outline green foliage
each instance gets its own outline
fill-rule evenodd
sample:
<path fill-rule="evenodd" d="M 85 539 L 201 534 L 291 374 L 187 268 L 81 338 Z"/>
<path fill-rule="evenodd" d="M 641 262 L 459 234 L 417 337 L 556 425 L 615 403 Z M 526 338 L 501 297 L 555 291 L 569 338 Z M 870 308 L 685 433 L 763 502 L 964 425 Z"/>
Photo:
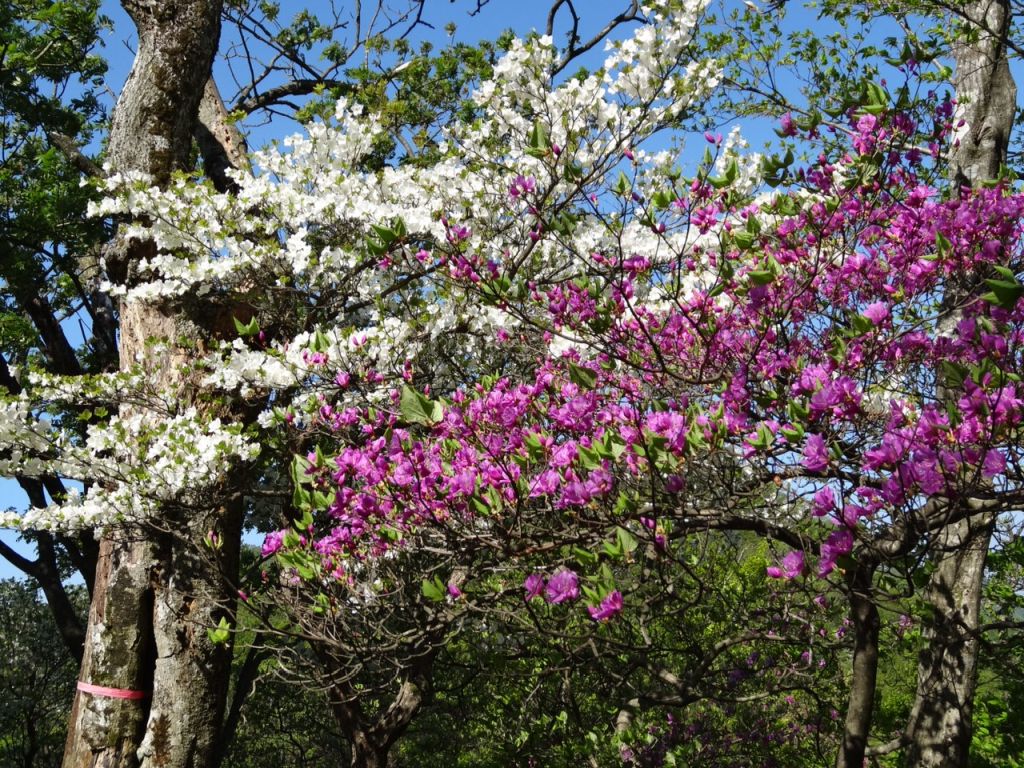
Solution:
<path fill-rule="evenodd" d="M 23 319 L 27 303 L 43 299 L 59 317 L 73 313 L 79 307 L 82 279 L 95 279 L 78 274 L 78 261 L 106 237 L 103 223 L 85 218 L 85 208 L 93 192 L 81 184 L 81 173 L 55 145 L 53 136 L 62 136 L 69 144 L 86 144 L 105 115 L 97 95 L 106 66 L 92 51 L 105 20 L 98 15 L 99 1 L 59 2 L 52 0 L 16 0 L 0 7 L 0 113 L 3 124 L 0 142 L 0 205 L 5 226 L 0 231 L 0 251 L 4 253 L 0 268 L 0 351 L 18 360 L 38 345 L 36 333 Z"/>
<path fill-rule="evenodd" d="M 46 605 L 41 599 L 35 587 L 23 581 L 2 580 L 0 587 L 0 692 L 0 766 L 30 765 L 39 768 L 60 766 L 78 666 L 62 643 Z M 84 614 L 88 597 L 83 588 L 71 591 L 71 597 Z"/>

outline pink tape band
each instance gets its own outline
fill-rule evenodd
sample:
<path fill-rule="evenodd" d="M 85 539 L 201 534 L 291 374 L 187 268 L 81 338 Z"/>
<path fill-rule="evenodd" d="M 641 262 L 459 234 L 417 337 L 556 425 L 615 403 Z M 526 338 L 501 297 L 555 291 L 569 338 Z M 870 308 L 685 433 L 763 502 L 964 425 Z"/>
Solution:
<path fill-rule="evenodd" d="M 110 698 L 132 700 L 139 700 L 145 698 L 148 694 L 143 691 L 116 688 L 94 685 L 86 682 L 78 681 L 76 690 L 86 693 L 101 697 Z"/>

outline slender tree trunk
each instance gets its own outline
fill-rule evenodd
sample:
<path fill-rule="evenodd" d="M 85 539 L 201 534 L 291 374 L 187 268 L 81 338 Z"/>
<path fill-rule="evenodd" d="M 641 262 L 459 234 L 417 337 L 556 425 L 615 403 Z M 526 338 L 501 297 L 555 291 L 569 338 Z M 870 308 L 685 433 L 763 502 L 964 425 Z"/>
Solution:
<path fill-rule="evenodd" d="M 919 658 L 917 693 L 911 716 L 906 764 L 915 768 L 954 768 L 967 765 L 972 733 L 972 710 L 977 678 L 978 627 L 985 560 L 993 525 L 991 517 L 966 521 L 947 527 L 941 535 L 942 554 L 929 584 L 927 597 L 933 608 L 933 616 L 924 629 L 925 644 Z"/>
<path fill-rule="evenodd" d="M 336 721 L 351 744 L 351 768 L 388 768 L 390 751 L 418 712 L 429 694 L 430 686 L 430 671 L 433 659 L 433 654 L 423 659 L 407 680 L 400 682 L 398 691 L 390 705 L 374 721 L 367 717 L 355 693 L 347 685 L 331 690 L 331 707 Z"/>
<path fill-rule="evenodd" d="M 977 676 L 978 636 L 984 569 L 995 518 L 989 513 L 945 527 L 936 538 L 938 556 L 926 595 L 934 613 L 923 629 L 925 644 L 920 654 L 916 697 L 907 730 L 906 765 L 910 768 L 965 768 L 972 738 L 972 715 Z M 978 35 L 962 38 L 952 49 L 956 65 L 955 87 L 962 118 L 966 121 L 951 159 L 951 178 L 958 186 L 975 186 L 996 176 L 1005 159 L 1016 109 L 1016 87 L 1007 61 L 1006 42 L 1010 21 L 1010 0 L 971 0 L 959 6 Z M 964 275 L 960 295 L 954 295 L 948 304 L 955 307 L 968 297 L 977 276 Z"/>
<path fill-rule="evenodd" d="M 125 699 L 94 692 L 79 692 L 74 702 L 63 767 L 199 768 L 213 763 L 230 668 L 230 649 L 212 644 L 206 631 L 227 608 L 223 575 L 237 568 L 240 520 L 238 507 L 169 513 L 157 529 L 109 531 L 102 541 L 80 680 L 93 686 L 144 692 L 144 699 Z M 157 184 L 166 184 L 172 172 L 186 166 L 198 107 L 218 42 L 221 0 L 122 0 L 138 29 L 138 54 L 113 116 L 107 157 L 116 172 L 142 171 Z M 124 370 L 140 362 L 156 387 L 185 392 L 180 370 L 189 353 L 176 347 L 176 340 L 193 330 L 182 313 L 150 304 L 128 303 L 121 307 L 120 365 Z M 118 239 L 107 252 L 108 269 L 115 280 L 133 281 L 134 264 L 151 252 L 152 244 Z M 202 534 L 217 529 L 224 547 L 210 554 L 202 553 Z M 168 351 L 156 355 L 146 342 L 164 339 Z"/>
<path fill-rule="evenodd" d="M 849 698 L 845 722 L 843 742 L 836 761 L 837 768 L 862 768 L 873 715 L 879 655 L 879 641 L 880 621 L 877 607 L 873 599 L 872 588 L 875 567 L 873 563 L 858 563 L 847 576 L 847 582 L 854 633 L 854 647 Z"/>

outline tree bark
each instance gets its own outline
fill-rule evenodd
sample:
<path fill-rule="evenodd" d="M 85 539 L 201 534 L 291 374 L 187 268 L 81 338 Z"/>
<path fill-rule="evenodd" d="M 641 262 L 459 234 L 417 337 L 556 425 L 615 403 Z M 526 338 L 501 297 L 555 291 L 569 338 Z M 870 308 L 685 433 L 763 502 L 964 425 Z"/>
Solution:
<path fill-rule="evenodd" d="M 146 693 L 143 699 L 121 699 L 80 691 L 75 697 L 63 767 L 193 768 L 213 764 L 230 668 L 230 647 L 213 645 L 206 632 L 230 605 L 223 576 L 237 569 L 241 515 L 238 505 L 212 506 L 208 510 L 170 511 L 155 529 L 110 531 L 103 537 L 80 677 L 83 683 Z M 138 53 L 113 116 L 107 154 L 114 172 L 143 172 L 156 184 L 166 184 L 174 170 L 183 169 L 188 161 L 198 108 L 219 39 L 221 0 L 122 0 L 138 29 Z M 189 354 L 175 343 L 195 330 L 180 311 L 148 304 L 128 303 L 121 307 L 120 361 L 123 370 L 140 363 L 155 386 L 187 396 L 180 369 Z M 131 283 L 134 264 L 151 252 L 152 244 L 120 238 L 106 252 L 111 278 Z M 208 530 L 217 530 L 223 548 L 204 552 L 200 541 Z M 167 341 L 166 352 L 155 354 L 146 342 L 156 339 Z"/>
<path fill-rule="evenodd" d="M 972 736 L 972 711 L 976 685 L 981 601 L 985 563 L 995 519 L 990 512 L 945 527 L 936 538 L 936 565 L 925 594 L 934 612 L 923 628 L 924 646 L 919 657 L 917 691 L 906 733 L 905 764 L 910 768 L 966 768 Z M 1016 87 L 1009 67 L 1006 44 L 1011 18 L 1009 0 L 971 0 L 960 9 L 978 35 L 961 37 L 952 49 L 957 71 L 954 80 L 960 116 L 965 122 L 951 157 L 950 177 L 957 186 L 974 186 L 996 177 L 1005 160 L 1016 109 Z M 947 303 L 958 307 L 969 295 L 977 276 L 963 275 L 962 290 Z"/>
<path fill-rule="evenodd" d="M 199 108 L 196 138 L 203 161 L 204 171 L 219 192 L 235 191 L 236 184 L 227 176 L 229 171 L 249 168 L 247 148 L 244 138 L 231 119 L 215 81 L 212 76 L 206 82 Z"/>
<path fill-rule="evenodd" d="M 911 714 L 906 764 L 915 768 L 954 768 L 967 765 L 972 733 L 973 701 L 977 679 L 978 628 L 985 561 L 994 522 L 990 514 L 982 518 L 964 521 L 944 529 L 939 543 L 942 548 L 936 569 L 929 582 L 927 598 L 934 612 L 924 629 L 925 644 L 919 656 L 917 693 Z"/>
<path fill-rule="evenodd" d="M 845 722 L 843 742 L 836 761 L 837 768 L 862 768 L 873 715 L 879 655 L 879 642 L 880 622 L 878 610 L 873 598 L 873 579 L 875 568 L 874 563 L 858 563 L 848 574 L 847 579 L 854 635 L 854 647 L 849 698 Z"/>
<path fill-rule="evenodd" d="M 420 661 L 408 678 L 399 682 L 399 689 L 390 705 L 374 721 L 367 717 L 355 693 L 345 686 L 331 690 L 331 707 L 336 721 L 351 744 L 351 768 L 387 768 L 391 749 L 419 711 L 429 694 L 431 682 L 430 675 L 433 658 L 432 654 Z"/>

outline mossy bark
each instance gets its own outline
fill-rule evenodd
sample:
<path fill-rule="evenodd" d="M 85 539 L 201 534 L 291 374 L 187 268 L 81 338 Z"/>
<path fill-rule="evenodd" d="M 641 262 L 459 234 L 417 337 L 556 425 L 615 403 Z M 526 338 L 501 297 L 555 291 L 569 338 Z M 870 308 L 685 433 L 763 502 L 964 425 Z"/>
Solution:
<path fill-rule="evenodd" d="M 145 691 L 143 700 L 126 700 L 79 692 L 75 698 L 63 768 L 195 768 L 214 763 L 230 668 L 230 648 L 211 643 L 206 631 L 232 606 L 224 578 L 236 572 L 242 513 L 237 502 L 211 501 L 207 509 L 169 509 L 150 525 L 108 531 L 102 541 L 80 679 L 93 685 Z M 143 171 L 156 184 L 164 184 L 188 162 L 199 105 L 219 40 L 221 4 L 220 0 L 123 0 L 123 5 L 138 28 L 138 53 L 113 116 L 107 158 L 115 172 Z M 196 330 L 180 309 L 128 302 L 120 307 L 120 357 L 122 370 L 141 364 L 155 388 L 188 398 L 189 385 L 181 369 L 192 353 L 177 342 Z M 113 279 L 132 283 L 135 264 L 152 252 L 152 244 L 119 238 L 112 243 L 105 256 Z M 215 550 L 202 546 L 205 533 L 216 529 L 223 547 Z M 168 342 L 160 353 L 148 344 L 155 339 Z"/>

